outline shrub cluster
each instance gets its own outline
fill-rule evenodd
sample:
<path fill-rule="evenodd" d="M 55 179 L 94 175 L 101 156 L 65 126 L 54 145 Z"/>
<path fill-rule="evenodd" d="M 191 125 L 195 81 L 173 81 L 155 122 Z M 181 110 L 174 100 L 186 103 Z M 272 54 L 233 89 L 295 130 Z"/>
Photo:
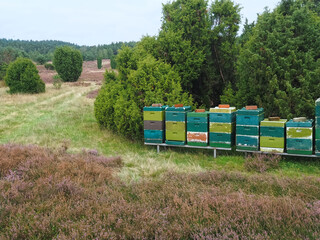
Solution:
<path fill-rule="evenodd" d="M 151 56 L 142 52 L 139 46 L 133 49 L 125 47 L 120 51 L 117 58 L 119 74 L 118 75 L 114 72 L 107 72 L 105 75 L 105 83 L 100 92 L 95 102 L 95 116 L 101 126 L 108 128 L 133 139 L 142 139 L 143 135 L 143 107 L 155 103 L 162 103 L 172 105 L 175 103 L 182 103 L 186 105 L 192 105 L 192 98 L 187 94 L 182 92 L 179 75 L 171 66 L 163 62 L 157 60 Z M 146 54 L 142 60 L 139 60 L 142 54 Z"/>
<path fill-rule="evenodd" d="M 82 56 L 80 51 L 75 49 L 68 46 L 65 46 L 56 48 L 54 53 L 53 64 L 56 70 L 64 82 L 74 82 L 78 80 L 81 74 L 83 61 Z"/>
<path fill-rule="evenodd" d="M 45 83 L 41 80 L 37 69 L 30 59 L 23 58 L 19 58 L 11 63 L 8 67 L 6 74 L 5 81 L 10 90 L 9 89 L 10 93 L 38 93 L 45 92 Z"/>
<path fill-rule="evenodd" d="M 97 68 L 100 69 L 102 68 L 102 59 L 103 58 L 99 57 L 97 59 Z"/>
<path fill-rule="evenodd" d="M 252 171 L 262 173 L 266 172 L 266 171 L 279 168 L 279 163 L 281 159 L 281 156 L 274 154 L 254 154 L 246 158 L 244 167 L 249 171 Z"/>
<path fill-rule="evenodd" d="M 268 175 L 256 175 L 250 176 L 238 173 L 229 173 L 221 171 L 215 171 L 196 174 L 180 174 L 168 173 L 156 181 L 144 181 L 130 184 L 122 182 L 114 173 L 123 165 L 119 157 L 108 158 L 101 156 L 94 150 L 75 155 L 67 154 L 64 148 L 55 152 L 35 146 L 0 145 L 0 200 L 1 206 L 0 217 L 0 239 L 7 239 L 317 239 L 320 235 L 320 195 L 318 178 L 279 178 Z"/>
<path fill-rule="evenodd" d="M 47 70 L 55 70 L 54 65 L 50 63 L 45 63 L 44 66 Z"/>

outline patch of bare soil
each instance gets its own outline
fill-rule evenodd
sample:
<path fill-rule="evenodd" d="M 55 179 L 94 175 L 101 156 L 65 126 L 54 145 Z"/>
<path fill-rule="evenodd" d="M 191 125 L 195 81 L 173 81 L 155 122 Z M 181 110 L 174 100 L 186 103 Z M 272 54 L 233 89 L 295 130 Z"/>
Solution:
<path fill-rule="evenodd" d="M 94 82 L 99 84 L 102 83 L 106 69 L 111 69 L 110 60 L 108 59 L 103 59 L 102 62 L 102 68 L 100 69 L 97 68 L 97 61 L 84 61 L 83 64 L 83 70 L 81 75 L 78 81 L 79 82 L 89 81 Z M 53 76 L 57 74 L 58 73 L 54 70 L 48 70 L 42 65 L 37 65 L 37 68 L 39 72 L 41 79 L 46 83 L 53 83 Z"/>

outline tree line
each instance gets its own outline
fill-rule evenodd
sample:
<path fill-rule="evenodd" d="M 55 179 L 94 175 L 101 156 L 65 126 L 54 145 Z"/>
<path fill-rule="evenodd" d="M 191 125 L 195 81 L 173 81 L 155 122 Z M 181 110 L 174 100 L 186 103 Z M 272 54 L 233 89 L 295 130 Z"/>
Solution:
<path fill-rule="evenodd" d="M 53 40 L 37 41 L 29 40 L 31 41 L 23 40 L 0 39 L 0 59 L 7 52 L 14 52 L 14 54 L 22 57 L 26 57 L 31 59 L 35 62 L 42 64 L 48 61 L 52 61 L 54 52 L 57 47 L 65 46 L 69 46 L 81 51 L 84 61 L 91 61 L 95 60 L 99 57 L 106 59 L 110 59 L 117 54 L 117 51 L 124 45 L 132 47 L 135 45 L 135 41 L 127 42 L 118 42 L 109 44 L 105 44 L 94 46 L 81 46 L 71 43 L 60 41 Z"/>

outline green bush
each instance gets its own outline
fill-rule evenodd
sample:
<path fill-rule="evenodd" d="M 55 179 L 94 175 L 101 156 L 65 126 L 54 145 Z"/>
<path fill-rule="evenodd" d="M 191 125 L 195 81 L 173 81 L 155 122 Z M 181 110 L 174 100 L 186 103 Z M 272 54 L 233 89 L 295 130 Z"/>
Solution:
<path fill-rule="evenodd" d="M 110 59 L 110 64 L 112 69 L 116 69 L 117 67 L 116 57 L 113 55 L 112 56 Z"/>
<path fill-rule="evenodd" d="M 47 70 L 55 70 L 54 65 L 50 63 L 45 63 L 44 66 Z"/>
<path fill-rule="evenodd" d="M 107 72 L 105 76 L 105 83 L 95 101 L 95 115 L 100 125 L 133 139 L 143 139 L 143 107 L 158 102 L 165 104 L 172 105 L 176 103 L 181 103 L 188 105 L 192 105 L 192 97 L 182 91 L 179 75 L 171 66 L 163 62 L 157 60 L 147 53 L 144 58 L 139 57 L 141 53 L 136 49 L 132 49 L 125 47 L 119 53 L 117 58 L 119 65 L 119 75 L 113 72 Z"/>
<path fill-rule="evenodd" d="M 11 93 L 38 93 L 45 92 L 45 84 L 40 78 L 38 71 L 36 67 L 31 60 L 24 58 L 19 58 L 11 63 L 8 67 L 7 72 L 5 77 L 5 81 L 10 90 L 8 91 Z"/>
<path fill-rule="evenodd" d="M 102 59 L 103 58 L 99 57 L 97 59 L 97 65 L 98 69 L 101 69 L 102 67 Z"/>
<path fill-rule="evenodd" d="M 54 65 L 56 70 L 64 82 L 74 82 L 78 80 L 81 74 L 82 70 L 82 66 L 83 60 L 80 51 L 67 46 L 63 46 L 56 49 L 54 53 L 53 64 Z"/>
<path fill-rule="evenodd" d="M 6 74 L 6 71 L 8 67 L 8 64 L 7 63 L 3 63 L 1 64 L 0 65 L 0 80 L 3 80 Z"/>

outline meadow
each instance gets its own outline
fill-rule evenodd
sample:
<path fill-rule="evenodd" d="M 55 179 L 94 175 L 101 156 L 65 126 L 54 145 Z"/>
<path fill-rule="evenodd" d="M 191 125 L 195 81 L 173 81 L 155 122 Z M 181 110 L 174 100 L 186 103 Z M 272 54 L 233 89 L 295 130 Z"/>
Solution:
<path fill-rule="evenodd" d="M 212 152 L 204 150 L 169 148 L 157 154 L 155 147 L 144 146 L 142 142 L 134 142 L 99 127 L 94 116 L 93 106 L 94 98 L 87 98 L 88 94 L 99 89 L 101 84 L 90 81 L 85 84 L 63 84 L 61 89 L 56 89 L 48 82 L 45 93 L 36 95 L 9 95 L 5 87 L 0 87 L 0 239 L 178 239 L 320 239 L 320 161 L 315 159 L 293 158 L 281 159 L 278 166 L 263 173 L 247 170 L 244 155 L 236 152 L 218 152 L 218 158 L 214 160 Z"/>

